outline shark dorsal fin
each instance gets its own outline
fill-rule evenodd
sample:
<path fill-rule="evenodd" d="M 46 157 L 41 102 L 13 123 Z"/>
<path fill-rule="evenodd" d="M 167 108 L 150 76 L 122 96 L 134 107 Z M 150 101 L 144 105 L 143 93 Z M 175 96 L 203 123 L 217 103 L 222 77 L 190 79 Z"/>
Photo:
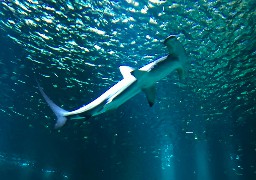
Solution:
<path fill-rule="evenodd" d="M 135 70 L 134 69 L 128 66 L 120 66 L 119 69 L 124 79 L 125 78 L 131 76 L 131 72 Z"/>
<path fill-rule="evenodd" d="M 154 105 L 155 101 L 156 93 L 156 89 L 154 84 L 153 86 L 151 86 L 142 90 L 145 94 L 147 99 L 150 106 L 151 107 Z"/>

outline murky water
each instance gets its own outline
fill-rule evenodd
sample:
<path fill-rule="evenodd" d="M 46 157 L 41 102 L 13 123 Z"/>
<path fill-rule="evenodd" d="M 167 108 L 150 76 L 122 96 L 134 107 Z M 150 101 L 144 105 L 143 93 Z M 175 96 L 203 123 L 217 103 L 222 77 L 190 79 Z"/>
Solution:
<path fill-rule="evenodd" d="M 38 168 L 29 167 L 37 172 L 39 168 L 51 172 L 60 172 L 56 176 L 60 178 L 87 179 L 142 179 L 147 175 L 152 179 L 249 179 L 256 175 L 255 158 L 256 68 L 255 60 L 256 56 L 256 3 L 252 0 L 218 1 L 163 1 L 157 0 L 91 1 L 75 0 L 71 1 L 55 0 L 38 1 L 34 0 L 19 1 L 15 0 L 0 0 L 0 30 L 1 34 L 0 75 L 0 111 L 2 120 L 0 150 L 7 158 L 20 153 L 21 157 L 29 151 L 32 161 L 38 163 Z M 157 84 L 157 103 L 150 109 L 142 94 L 126 103 L 116 111 L 84 122 L 78 121 L 68 123 L 67 127 L 57 131 L 53 129 L 54 116 L 45 104 L 36 87 L 35 79 L 38 79 L 49 96 L 58 104 L 69 110 L 76 108 L 93 100 L 122 78 L 118 68 L 121 64 L 138 68 L 168 53 L 162 42 L 170 34 L 178 35 L 190 58 L 190 66 L 186 80 L 179 80 L 176 72 Z M 16 167 L 20 164 L 10 160 L 10 164 Z M 45 147 L 51 147 L 49 152 L 45 152 Z M 54 154 L 51 161 L 46 159 L 51 157 L 50 152 Z M 60 147 L 65 149 L 58 155 Z M 43 154 L 44 158 L 38 158 L 38 154 Z M 17 146 L 11 145 L 18 141 Z M 73 148 L 67 148 L 70 143 Z"/>

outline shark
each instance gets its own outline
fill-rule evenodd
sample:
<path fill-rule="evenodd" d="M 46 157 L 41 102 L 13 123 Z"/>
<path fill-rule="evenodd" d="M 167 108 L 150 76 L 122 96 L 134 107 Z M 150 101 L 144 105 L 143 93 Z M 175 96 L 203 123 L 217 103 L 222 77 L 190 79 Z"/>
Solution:
<path fill-rule="evenodd" d="M 38 82 L 38 87 L 40 92 L 47 103 L 56 116 L 57 120 L 55 124 L 56 129 L 60 128 L 65 125 L 67 120 L 78 119 L 88 119 L 93 116 L 96 116 L 103 113 L 116 109 L 120 106 L 139 93 L 144 92 L 151 108 L 154 105 L 156 97 L 156 82 L 164 78 L 172 72 L 176 70 L 181 79 L 185 77 L 188 61 L 185 49 L 181 43 L 175 35 L 169 35 L 162 43 L 167 47 L 168 53 L 167 55 L 156 60 L 138 69 L 133 68 L 128 66 L 120 66 L 119 68 L 122 75 L 123 79 L 118 82 L 97 98 L 88 104 L 76 109 L 72 111 L 68 111 L 55 104 L 46 94 L 43 89 Z"/>

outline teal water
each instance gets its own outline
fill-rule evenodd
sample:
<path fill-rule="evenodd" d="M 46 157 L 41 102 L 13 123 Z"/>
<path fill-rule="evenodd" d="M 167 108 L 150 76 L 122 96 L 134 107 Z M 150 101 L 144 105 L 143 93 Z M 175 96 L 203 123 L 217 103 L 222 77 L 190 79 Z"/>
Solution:
<path fill-rule="evenodd" d="M 234 180 L 252 180 L 256 178 L 256 144 L 255 123 L 256 111 L 256 28 L 256 3 L 252 0 L 218 1 L 164 1 L 156 0 L 90 1 L 76 0 L 70 1 L 58 0 L 36 1 L 0 0 L 0 114 L 0 179 L 78 179 L 188 180 L 213 180 L 217 179 Z M 122 78 L 118 68 L 121 64 L 138 68 L 168 53 L 162 42 L 169 34 L 176 34 L 189 55 L 190 65 L 186 80 L 179 80 L 176 71 L 157 84 L 157 97 L 156 104 L 150 108 L 143 94 L 139 94 L 116 110 L 93 118 L 87 121 L 69 121 L 66 126 L 59 130 L 54 129 L 55 117 L 42 98 L 36 86 L 35 78 L 39 79 L 47 94 L 59 105 L 69 111 L 93 100 Z"/>

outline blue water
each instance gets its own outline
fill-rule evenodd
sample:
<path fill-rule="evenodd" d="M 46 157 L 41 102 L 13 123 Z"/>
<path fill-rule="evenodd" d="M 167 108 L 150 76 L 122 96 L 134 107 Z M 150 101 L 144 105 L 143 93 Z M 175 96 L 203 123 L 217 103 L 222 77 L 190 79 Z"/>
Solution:
<path fill-rule="evenodd" d="M 256 90 L 256 63 L 256 41 L 255 19 L 256 3 L 252 0 L 214 1 L 162 1 L 158 0 L 90 1 L 77 0 L 71 1 L 56 0 L 42 1 L 33 0 L 25 1 L 0 0 L 0 7 L 0 176 L 1 180 L 31 179 L 54 180 L 72 179 L 77 180 L 97 179 L 126 180 L 254 180 L 256 176 Z M 162 42 L 170 34 L 176 34 L 188 53 L 190 63 L 186 80 L 180 80 L 175 71 L 157 84 L 157 97 L 155 105 L 150 109 L 143 93 L 136 96 L 114 111 L 94 117 L 86 121 L 80 120 L 70 121 L 60 130 L 54 130 L 55 117 L 39 93 L 35 79 L 39 80 L 45 91 L 57 104 L 68 110 L 74 109 L 95 99 L 122 78 L 118 66 L 125 65 L 138 68 L 169 53 Z"/>

